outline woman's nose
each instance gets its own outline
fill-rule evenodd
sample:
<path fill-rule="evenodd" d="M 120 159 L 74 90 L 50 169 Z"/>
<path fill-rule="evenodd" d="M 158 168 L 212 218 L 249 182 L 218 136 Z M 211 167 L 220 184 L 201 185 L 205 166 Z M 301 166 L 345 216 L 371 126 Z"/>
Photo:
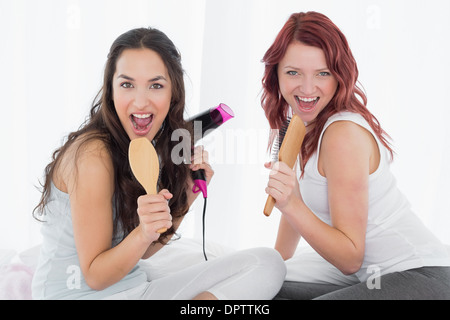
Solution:
<path fill-rule="evenodd" d="M 315 86 L 314 79 L 309 78 L 311 77 L 307 77 L 303 79 L 300 85 L 300 89 L 303 95 L 304 94 L 305 96 L 309 96 L 315 93 Z"/>
<path fill-rule="evenodd" d="M 141 90 L 137 90 L 134 99 L 134 104 L 137 108 L 141 109 L 145 108 L 148 104 L 148 93 Z"/>

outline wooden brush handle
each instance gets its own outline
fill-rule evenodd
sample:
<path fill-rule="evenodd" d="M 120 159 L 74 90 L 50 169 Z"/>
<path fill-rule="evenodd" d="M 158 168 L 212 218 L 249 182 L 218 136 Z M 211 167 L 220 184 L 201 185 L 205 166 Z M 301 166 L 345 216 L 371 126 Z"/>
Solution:
<path fill-rule="evenodd" d="M 264 206 L 264 211 L 263 211 L 266 216 L 269 217 L 274 207 L 276 201 L 275 200 L 272 196 L 269 195 L 266 201 L 265 208 Z"/>
<path fill-rule="evenodd" d="M 294 166 L 301 149 L 302 144 L 306 133 L 306 129 L 304 124 L 300 117 L 296 115 L 294 115 L 291 120 L 282 143 L 279 153 L 279 161 L 286 163 L 292 170 Z M 266 216 L 270 216 L 276 201 L 273 197 L 269 195 L 267 200 L 263 211 Z"/>

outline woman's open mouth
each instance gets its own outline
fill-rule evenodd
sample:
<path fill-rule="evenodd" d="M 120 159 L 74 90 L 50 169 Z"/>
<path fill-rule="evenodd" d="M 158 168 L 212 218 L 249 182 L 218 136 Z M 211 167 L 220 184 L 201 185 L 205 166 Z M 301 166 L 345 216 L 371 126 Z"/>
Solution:
<path fill-rule="evenodd" d="M 295 96 L 295 99 L 297 103 L 297 105 L 302 112 L 309 112 L 313 111 L 315 107 L 320 99 L 321 98 L 317 97 L 312 98 Z"/>
<path fill-rule="evenodd" d="M 142 136 L 146 135 L 150 131 L 154 116 L 151 114 L 132 114 L 130 117 L 131 122 L 133 126 L 134 131 L 137 135 Z"/>

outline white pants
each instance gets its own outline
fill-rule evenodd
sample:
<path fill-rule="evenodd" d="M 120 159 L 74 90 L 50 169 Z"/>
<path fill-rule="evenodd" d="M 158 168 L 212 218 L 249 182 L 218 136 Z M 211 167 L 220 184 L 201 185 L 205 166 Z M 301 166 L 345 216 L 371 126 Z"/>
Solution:
<path fill-rule="evenodd" d="M 286 261 L 287 272 L 286 281 L 310 283 L 329 284 L 343 286 L 356 284 L 360 282 L 355 274 L 346 276 L 334 266 L 317 253 L 315 250 L 308 246 L 304 247 L 299 247 L 293 257 Z"/>
<path fill-rule="evenodd" d="M 269 248 L 255 248 L 229 254 L 200 263 L 161 278 L 143 283 L 138 287 L 108 297 L 105 299 L 116 300 L 186 300 L 194 298 L 199 294 L 206 291 L 222 300 L 265 300 L 272 299 L 280 289 L 286 276 L 286 268 L 283 260 L 278 252 Z"/>

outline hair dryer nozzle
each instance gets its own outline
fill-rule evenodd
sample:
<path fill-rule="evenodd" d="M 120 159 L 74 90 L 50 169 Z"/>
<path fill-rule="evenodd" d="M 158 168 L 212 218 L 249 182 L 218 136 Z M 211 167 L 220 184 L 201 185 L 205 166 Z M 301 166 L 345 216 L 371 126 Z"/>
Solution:
<path fill-rule="evenodd" d="M 221 103 L 220 105 L 210 110 L 210 114 L 213 121 L 218 125 L 220 125 L 224 123 L 235 116 L 232 110 L 225 104 Z"/>
<path fill-rule="evenodd" d="M 213 129 L 217 128 L 224 123 L 234 117 L 233 111 L 226 105 L 222 103 L 216 107 L 210 109 L 202 112 L 197 115 L 192 117 L 187 121 L 192 123 L 194 127 L 194 144 L 201 139 Z M 196 122 L 200 122 L 201 126 L 200 125 L 201 131 L 197 130 L 198 126 L 197 127 Z"/>

